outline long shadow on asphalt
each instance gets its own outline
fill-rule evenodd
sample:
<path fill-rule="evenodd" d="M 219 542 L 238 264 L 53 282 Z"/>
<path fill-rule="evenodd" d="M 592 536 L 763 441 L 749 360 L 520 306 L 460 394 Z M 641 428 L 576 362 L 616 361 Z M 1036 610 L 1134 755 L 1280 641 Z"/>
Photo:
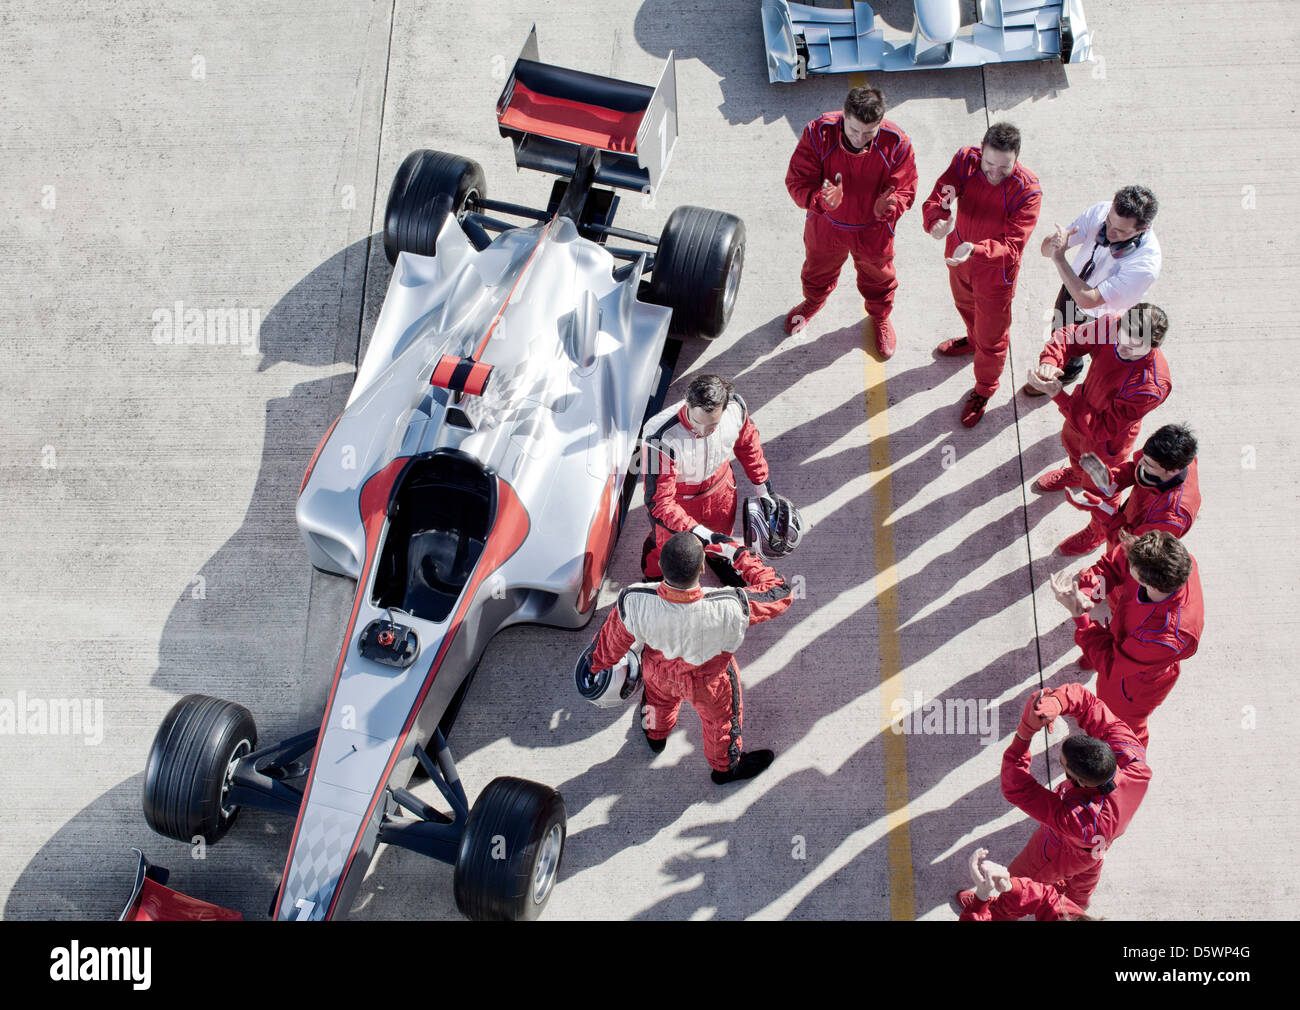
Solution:
<path fill-rule="evenodd" d="M 905 668 L 916 669 L 936 649 L 980 619 L 997 616 L 1009 600 L 1021 600 L 1030 587 L 1026 568 L 1021 564 L 915 620 L 951 567 L 963 575 L 1025 535 L 1024 508 L 1018 493 L 1005 511 L 903 580 L 900 591 Z M 874 682 L 819 681 L 815 692 L 800 691 L 800 681 L 840 653 L 872 655 L 873 640 L 861 634 L 867 616 L 865 607 L 846 615 L 784 659 L 780 670 L 745 691 L 747 712 L 756 714 L 777 739 L 760 741 L 785 750 L 798 744 L 819 720 L 858 701 Z M 755 840 L 770 835 L 765 816 L 752 820 L 748 811 L 724 833 L 703 835 L 694 848 L 708 855 L 675 858 L 664 869 L 685 879 L 703 872 L 705 881 L 638 915 L 646 918 L 706 913 L 729 918 L 753 914 L 780 896 L 782 888 L 763 889 L 764 872 L 749 859 Z M 958 838 L 1008 811 L 993 774 L 987 799 L 975 805 L 981 817 L 973 822 L 962 806 L 946 814 L 925 814 L 913 820 L 913 865 L 926 868 L 917 883 L 918 912 L 944 903 L 950 877 L 960 884 L 962 854 L 938 858 Z M 1010 690 L 1015 700 L 995 707 L 995 726 L 1018 722 L 1021 695 L 1037 686 L 1039 662 L 1049 666 L 1074 646 L 1068 635 L 1055 635 L 1038 643 L 1033 638 L 938 693 L 938 701 L 974 699 L 985 708 Z M 837 406 L 821 405 L 824 413 L 765 442 L 775 475 L 857 426 L 865 416 L 860 394 Z M 947 496 L 893 523 L 899 545 L 922 544 L 932 531 L 961 516 L 943 516 L 945 508 L 962 511 L 1000 489 L 1019 489 L 1019 461 L 1013 456 L 962 488 L 960 503 Z M 953 736 L 929 737 L 915 745 L 908 789 L 915 797 L 990 743 L 973 730 Z M 655 835 L 655 830 L 628 830 L 624 818 L 634 813 L 621 795 L 609 812 L 610 823 L 574 836 L 575 863 L 565 865 L 568 873 L 586 869 L 609 856 L 613 839 L 636 845 Z M 815 495 L 866 471 L 871 451 L 869 445 L 804 464 L 779 483 L 796 495 L 802 487 Z M 774 788 L 786 790 L 783 782 L 768 787 L 754 805 L 759 811 L 782 802 L 788 821 L 824 823 L 837 798 L 829 786 L 820 796 L 810 785 L 785 802 L 769 798 Z M 798 352 L 807 368 L 816 368 L 859 340 L 856 326 L 820 339 L 815 348 L 765 349 L 764 369 Z M 894 470 L 893 508 L 902 509 L 930 478 L 920 461 Z M 890 400 L 896 404 L 934 385 L 933 367 L 923 366 L 890 378 Z M 807 607 L 753 633 L 743 653 L 745 664 L 782 647 L 772 643 L 771 632 L 807 616 Z M 909 441 L 931 440 L 936 410 L 890 437 L 894 458 L 905 458 L 914 450 Z M 834 518 L 853 519 L 859 532 L 864 526 L 861 515 L 847 516 L 862 496 L 818 522 L 819 536 L 808 539 L 797 562 L 806 569 L 827 570 L 806 553 L 835 526 Z M 582 776 L 562 786 L 579 810 L 584 800 L 618 791 L 602 772 L 594 784 Z M 775 320 L 710 360 L 707 367 L 725 374 L 738 363 L 735 347 L 753 347 L 757 335 L 770 341 Z M 731 854 L 744 842 L 746 877 L 742 887 L 736 885 L 737 860 L 719 858 L 714 844 L 726 840 Z M 832 599 L 855 584 L 821 575 L 817 596 Z M 662 824 L 672 824 L 684 801 L 648 806 Z M 657 768 L 636 773 L 642 796 L 656 793 Z M 998 432 L 998 415 L 992 413 L 979 431 L 986 441 Z M 764 866 L 790 863 L 780 840 Z M 817 914 L 858 914 L 842 903 L 822 906 Z M 803 444 L 816 425 L 820 445 Z M 1002 408 L 1001 424 L 1012 423 L 1010 405 Z M 627 740 L 634 753 L 643 749 L 632 732 Z M 707 800 L 707 786 L 694 785 L 693 794 Z M 983 840 L 1002 845 L 1002 831 Z M 755 410 L 765 401 L 748 393 Z M 830 551 L 824 560 L 833 564 L 838 552 Z M 689 379 L 690 359 L 680 381 Z M 736 824 L 750 823 L 753 833 Z"/>
<path fill-rule="evenodd" d="M 1016 493 L 1005 510 L 900 582 L 900 610 L 905 668 L 916 669 L 935 650 L 982 618 L 998 616 L 1008 600 L 1021 600 L 1031 584 L 1022 564 L 916 618 L 933 600 L 933 587 L 952 583 L 1025 536 L 1024 505 Z M 779 751 L 795 746 L 823 717 L 858 701 L 876 680 L 819 682 L 815 693 L 799 691 L 799 681 L 839 654 L 854 653 L 849 637 L 863 637 L 858 654 L 871 658 L 874 640 L 861 634 L 869 605 L 842 617 L 786 658 L 780 670 L 745 691 L 747 712 L 762 713 Z M 819 415 L 765 441 L 766 453 L 780 485 L 798 498 L 802 488 L 815 499 L 870 469 L 871 445 L 807 460 L 866 420 L 860 393 L 838 405 L 819 404 Z M 765 890 L 756 882 L 766 878 L 749 860 L 744 865 L 754 874 L 736 889 L 736 859 L 720 859 L 712 845 L 724 837 L 707 835 L 694 847 L 711 854 L 674 859 L 666 870 L 683 867 L 681 880 L 703 871 L 705 881 L 638 915 L 656 917 L 703 913 L 737 918 L 755 913 L 780 896 L 781 888 Z M 779 346 L 779 317 L 709 359 L 707 370 L 736 375 L 753 410 L 767 402 L 743 385 L 744 359 L 760 353 L 765 376 L 782 369 L 800 374 L 824 366 L 861 344 L 858 326 L 833 332 L 808 345 Z M 932 870 L 940 853 L 979 824 L 1007 813 L 994 777 L 988 799 L 976 805 L 982 816 L 973 822 L 964 809 L 914 818 L 912 832 L 914 866 L 927 867 L 917 884 L 918 912 L 942 904 L 951 875 L 960 883 L 961 867 Z M 990 496 L 1020 487 L 1020 463 L 1014 454 L 961 488 L 961 496 L 947 495 L 886 524 L 891 526 L 902 557 Z M 1050 666 L 1074 645 L 1067 635 L 1054 635 L 1041 643 L 1030 640 L 942 691 L 937 698 L 977 699 L 983 706 L 1012 689 L 1018 697 L 1037 685 L 1039 661 Z M 851 576 L 835 579 L 836 549 L 820 560 L 807 554 L 838 525 L 870 528 L 862 494 L 823 518 L 793 563 L 821 573 L 815 595 L 824 601 L 855 587 Z M 973 733 L 927 739 L 916 745 L 908 786 L 914 797 L 987 745 Z M 937 458 L 918 455 L 908 464 L 892 469 L 893 509 L 900 512 L 942 470 Z M 823 811 L 836 795 L 805 787 L 786 801 L 772 799 L 770 786 L 750 810 L 780 804 L 790 820 L 802 823 L 826 819 Z M 906 458 L 936 444 L 935 430 L 948 408 L 938 408 L 890 436 L 893 459 Z M 898 404 L 944 380 L 951 369 L 938 362 L 889 377 L 890 402 Z M 752 634 L 743 655 L 747 664 L 782 644 L 771 644 L 773 630 L 808 616 L 806 607 Z M 765 817 L 751 821 L 749 810 L 724 833 L 729 853 L 765 834 Z M 962 446 L 973 451 L 1013 421 L 1009 403 L 991 413 Z M 584 869 L 609 856 L 610 846 L 583 833 L 574 837 L 574 849 L 585 853 L 567 870 Z M 656 832 L 619 830 L 614 824 L 626 814 L 621 797 L 595 835 L 642 843 Z M 583 798 L 612 792 L 609 781 L 588 785 L 583 776 L 564 785 L 580 809 Z M 1019 719 L 1018 699 L 996 719 L 1002 727 Z M 652 806 L 663 824 L 673 824 L 681 801 L 666 810 Z M 819 906 L 826 915 L 856 914 L 843 904 Z M 684 354 L 680 383 L 686 382 L 697 354 Z M 643 790 L 650 789 L 657 770 L 639 774 Z M 774 865 L 789 863 L 779 841 Z M 940 442 L 956 433 L 950 428 L 936 437 Z M 754 835 L 738 824 L 750 822 Z"/>

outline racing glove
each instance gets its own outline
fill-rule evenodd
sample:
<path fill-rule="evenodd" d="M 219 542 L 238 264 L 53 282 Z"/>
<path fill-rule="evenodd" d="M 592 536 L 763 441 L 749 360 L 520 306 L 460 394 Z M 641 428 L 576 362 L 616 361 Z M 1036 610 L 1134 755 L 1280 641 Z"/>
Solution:
<path fill-rule="evenodd" d="M 1036 691 L 1030 696 L 1025 705 L 1020 722 L 1017 729 L 1017 734 L 1022 740 L 1030 741 L 1038 730 L 1049 723 L 1049 719 L 1038 711 L 1038 705 L 1044 692 Z"/>
<path fill-rule="evenodd" d="M 1082 510 L 1099 512 L 1106 516 L 1113 516 L 1117 509 L 1095 494 L 1080 488 L 1066 488 L 1065 493 L 1069 501 L 1076 507 Z M 1109 490 L 1102 487 L 1103 492 L 1107 494 L 1113 494 L 1113 485 L 1108 485 Z"/>
<path fill-rule="evenodd" d="M 900 202 L 900 198 L 895 195 L 896 186 L 891 185 L 877 197 L 873 207 L 873 212 L 876 219 L 883 220 L 890 218 Z"/>
<path fill-rule="evenodd" d="M 1108 497 L 1113 496 L 1117 489 L 1114 475 L 1108 466 L 1094 453 L 1084 453 L 1080 459 L 1080 466 L 1093 482 L 1097 489 L 1104 495 Z"/>
<path fill-rule="evenodd" d="M 706 548 L 713 544 L 720 544 L 733 540 L 729 534 L 717 533 L 702 525 L 697 525 L 690 530 L 699 539 Z"/>
<path fill-rule="evenodd" d="M 735 562 L 740 553 L 746 549 L 743 543 L 732 538 L 723 537 L 721 540 L 711 543 L 705 547 L 705 556 L 721 557 L 734 567 Z M 722 537 L 722 534 L 715 534 L 716 537 Z"/>
<path fill-rule="evenodd" d="M 999 864 L 986 860 L 981 864 L 985 877 L 976 887 L 976 895 L 980 900 L 987 901 L 1012 889 L 1010 874 L 1007 868 Z"/>
<path fill-rule="evenodd" d="M 975 895 L 978 900 L 987 902 L 999 894 L 1011 890 L 1010 873 L 1006 868 L 987 859 L 988 849 L 978 848 L 972 854 L 969 861 L 969 866 L 975 886 Z"/>
<path fill-rule="evenodd" d="M 1037 716 L 1045 721 L 1045 724 L 1050 733 L 1054 727 L 1056 717 L 1062 713 L 1064 705 L 1060 697 L 1054 692 L 1046 692 L 1038 701 L 1034 711 Z"/>
<path fill-rule="evenodd" d="M 823 206 L 828 210 L 836 210 L 843 201 L 844 192 L 841 174 L 837 173 L 835 183 L 831 184 L 828 180 L 824 180 L 822 189 L 819 194 Z"/>
<path fill-rule="evenodd" d="M 954 249 L 952 255 L 945 258 L 945 262 L 951 266 L 959 265 L 967 260 L 972 254 L 974 250 L 974 244 L 968 241 L 960 244 Z"/>
<path fill-rule="evenodd" d="M 929 233 L 932 237 L 938 240 L 943 240 L 952 231 L 955 226 L 955 213 L 950 213 L 946 219 L 942 219 L 936 222 Z"/>

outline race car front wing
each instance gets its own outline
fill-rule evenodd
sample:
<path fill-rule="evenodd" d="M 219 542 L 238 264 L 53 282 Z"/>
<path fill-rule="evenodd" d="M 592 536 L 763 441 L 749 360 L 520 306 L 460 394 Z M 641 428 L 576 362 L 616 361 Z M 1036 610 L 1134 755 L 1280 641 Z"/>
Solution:
<path fill-rule="evenodd" d="M 888 41 L 869 2 L 854 2 L 851 8 L 829 8 L 778 0 L 763 0 L 761 9 L 769 79 L 772 83 L 797 81 L 811 74 L 974 67 L 992 63 L 1059 59 L 1063 64 L 1091 61 L 1092 43 L 1080 0 L 977 0 L 977 21 L 968 32 L 961 31 L 960 0 L 915 0 L 911 38 Z"/>

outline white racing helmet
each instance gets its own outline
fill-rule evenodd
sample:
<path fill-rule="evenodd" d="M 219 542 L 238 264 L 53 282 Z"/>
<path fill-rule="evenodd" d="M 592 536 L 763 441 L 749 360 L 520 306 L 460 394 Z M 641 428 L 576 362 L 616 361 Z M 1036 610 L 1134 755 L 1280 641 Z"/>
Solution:
<path fill-rule="evenodd" d="M 755 551 L 766 560 L 781 558 L 792 552 L 801 540 L 803 523 L 800 513 L 787 498 L 779 494 L 745 499 L 742 515 L 743 532 L 745 547 Z"/>
<path fill-rule="evenodd" d="M 594 643 L 578 657 L 574 672 L 575 685 L 581 697 L 600 708 L 617 708 L 625 704 L 641 688 L 641 666 L 640 651 L 634 646 L 612 669 L 596 670 L 591 669 L 591 659 L 595 647 Z"/>

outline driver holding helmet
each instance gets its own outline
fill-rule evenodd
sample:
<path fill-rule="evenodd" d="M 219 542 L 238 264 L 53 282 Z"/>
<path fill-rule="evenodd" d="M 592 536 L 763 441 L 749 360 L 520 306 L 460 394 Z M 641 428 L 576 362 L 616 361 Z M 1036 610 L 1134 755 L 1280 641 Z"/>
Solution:
<path fill-rule="evenodd" d="M 645 484 L 644 495 L 652 526 L 642 552 L 642 572 L 648 580 L 661 578 L 659 556 L 663 545 L 677 532 L 690 531 L 703 545 L 730 540 L 737 514 L 736 482 L 730 461 L 737 458 L 751 483 L 765 488 L 765 495 L 774 509 L 780 497 L 772 491 L 768 466 L 759 439 L 745 403 L 728 380 L 715 374 L 702 374 L 690 383 L 684 400 L 658 414 L 646 424 L 642 458 Z"/>
<path fill-rule="evenodd" d="M 734 658 L 749 627 L 783 614 L 794 598 L 790 586 L 750 548 L 726 538 L 705 548 L 698 537 L 687 531 L 670 536 L 660 550 L 663 581 L 629 586 L 622 591 L 593 643 L 579 660 L 576 677 L 580 691 L 592 671 L 615 670 L 640 644 L 639 661 L 644 690 L 642 728 L 651 751 L 663 752 L 684 700 L 690 702 L 700 716 L 703 727 L 703 748 L 715 783 L 720 785 L 757 776 L 774 761 L 773 750 L 742 750 L 742 699 L 738 667 Z M 699 584 L 707 556 L 731 568 L 742 587 L 706 589 Z"/>

